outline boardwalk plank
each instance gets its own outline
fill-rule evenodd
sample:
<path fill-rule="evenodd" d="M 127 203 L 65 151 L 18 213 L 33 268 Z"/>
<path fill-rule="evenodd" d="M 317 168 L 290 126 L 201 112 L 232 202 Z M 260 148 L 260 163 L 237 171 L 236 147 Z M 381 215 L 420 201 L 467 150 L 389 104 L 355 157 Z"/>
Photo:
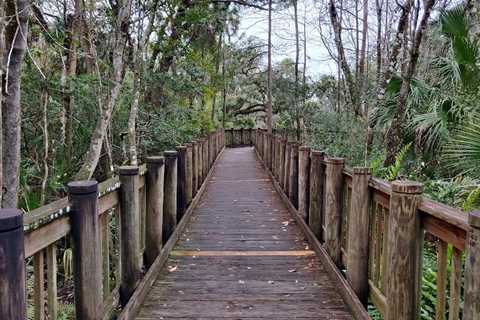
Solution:
<path fill-rule="evenodd" d="M 256 158 L 252 148 L 226 149 L 216 166 L 206 191 L 194 212 L 189 224 L 151 289 L 136 318 L 138 320 L 164 319 L 354 319 L 323 266 L 311 250 L 303 234 L 276 192 L 266 173 Z"/>

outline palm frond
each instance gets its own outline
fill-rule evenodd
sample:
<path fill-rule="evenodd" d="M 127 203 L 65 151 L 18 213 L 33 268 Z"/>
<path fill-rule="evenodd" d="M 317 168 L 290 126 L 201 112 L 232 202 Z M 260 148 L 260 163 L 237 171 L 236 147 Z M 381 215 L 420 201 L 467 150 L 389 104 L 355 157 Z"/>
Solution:
<path fill-rule="evenodd" d="M 471 121 L 465 124 L 462 128 L 458 129 L 456 133 L 446 146 L 444 158 L 448 167 L 458 171 L 463 174 L 468 173 L 475 177 L 480 178 L 480 116 L 476 114 Z"/>

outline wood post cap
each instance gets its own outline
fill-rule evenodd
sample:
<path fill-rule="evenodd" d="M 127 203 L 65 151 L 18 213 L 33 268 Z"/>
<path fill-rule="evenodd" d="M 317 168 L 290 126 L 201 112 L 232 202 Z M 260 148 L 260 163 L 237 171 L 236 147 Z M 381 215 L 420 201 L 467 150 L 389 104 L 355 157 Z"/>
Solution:
<path fill-rule="evenodd" d="M 198 144 L 198 141 L 194 140 L 190 143 L 193 145 L 193 146 Z"/>
<path fill-rule="evenodd" d="M 309 152 L 311 149 L 310 147 L 302 145 L 302 146 L 299 147 L 299 151 L 305 151 Z"/>
<path fill-rule="evenodd" d="M 21 210 L 12 208 L 7 208 L 5 209 L 0 209 L 0 232 L 5 232 L 22 227 L 23 227 L 23 213 Z"/>
<path fill-rule="evenodd" d="M 180 145 L 176 147 L 176 150 L 179 151 L 185 151 L 187 148 L 188 147 L 184 145 Z"/>
<path fill-rule="evenodd" d="M 468 221 L 470 225 L 471 226 L 475 228 L 480 228 L 480 211 L 478 210 L 474 211 L 469 212 L 469 213 Z"/>
<path fill-rule="evenodd" d="M 371 168 L 369 167 L 354 167 L 353 169 L 353 173 L 357 175 L 370 175 L 371 173 Z"/>
<path fill-rule="evenodd" d="M 84 180 L 82 181 L 75 181 L 68 183 L 68 190 L 70 194 L 80 195 L 85 194 L 97 193 L 98 191 L 98 182 L 93 180 Z"/>
<path fill-rule="evenodd" d="M 164 164 L 164 157 L 162 156 L 150 156 L 146 158 L 146 162 L 149 163 L 160 164 Z"/>
<path fill-rule="evenodd" d="M 176 158 L 177 156 L 177 151 L 170 150 L 168 151 L 164 151 L 164 153 L 163 153 L 165 158 Z"/>
<path fill-rule="evenodd" d="M 392 191 L 393 192 L 399 193 L 414 194 L 419 194 L 423 192 L 423 184 L 418 182 L 405 180 L 396 180 L 391 183 Z"/>
<path fill-rule="evenodd" d="M 332 157 L 329 157 L 325 158 L 325 163 L 335 165 L 344 165 L 345 163 L 345 158 Z"/>
<path fill-rule="evenodd" d="M 138 175 L 139 173 L 139 167 L 137 166 L 122 166 L 118 168 L 119 172 L 119 175 L 126 176 L 131 176 Z"/>
<path fill-rule="evenodd" d="M 193 143 L 191 142 L 187 143 L 184 145 L 188 148 L 191 148 L 193 145 Z"/>

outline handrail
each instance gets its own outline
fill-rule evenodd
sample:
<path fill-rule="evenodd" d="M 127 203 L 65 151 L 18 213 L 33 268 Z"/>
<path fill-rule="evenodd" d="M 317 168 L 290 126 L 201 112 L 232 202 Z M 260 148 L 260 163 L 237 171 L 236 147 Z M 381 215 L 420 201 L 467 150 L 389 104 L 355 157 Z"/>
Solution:
<path fill-rule="evenodd" d="M 406 181 L 389 182 L 371 175 L 369 168 L 351 168 L 344 165 L 344 159 L 325 156 L 322 152 L 305 147 L 296 148 L 296 142 L 288 142 L 279 135 L 269 134 L 263 130 L 256 130 L 254 144 L 260 158 L 278 186 L 283 189 L 291 205 L 304 220 L 339 270 L 345 270 L 346 279 L 360 299 L 367 304 L 368 297 L 386 319 L 405 320 L 415 316 L 419 309 L 422 253 L 426 250 L 436 249 L 437 276 L 436 283 L 435 318 L 444 318 L 448 299 L 450 318 L 460 317 L 460 309 L 464 298 L 464 319 L 480 319 L 480 266 L 476 262 L 480 253 L 480 212 L 467 213 L 440 203 L 422 195 L 422 184 Z M 464 270 L 462 266 L 463 252 L 467 255 Z M 453 248 L 451 260 L 447 257 L 449 247 Z M 465 276 L 465 288 L 461 289 L 463 276 Z M 412 298 L 405 301 L 405 291 Z M 451 278 L 447 288 L 447 276 Z M 425 242 L 427 247 L 420 247 Z M 467 257 L 474 256 L 474 260 Z"/>
<path fill-rule="evenodd" d="M 120 261 L 111 261 L 110 257 L 119 257 L 124 265 L 141 266 L 134 261 L 144 256 L 155 259 L 151 246 L 147 248 L 145 243 L 154 244 L 159 235 L 161 243 L 162 224 L 154 226 L 152 220 L 163 209 L 157 205 L 168 202 L 169 206 L 163 208 L 164 215 L 175 217 L 175 221 L 164 219 L 163 225 L 173 231 L 177 225 L 176 216 L 180 218 L 202 186 L 218 155 L 225 146 L 225 131 L 220 129 L 195 142 L 177 147 L 178 152 L 169 152 L 169 163 L 164 164 L 163 157 L 147 158 L 148 166 L 153 160 L 151 168 L 159 172 L 149 171 L 146 164 L 134 168 L 120 169 L 121 176 L 115 176 L 99 184 L 95 182 L 79 182 L 78 186 L 84 185 L 89 191 L 94 185 L 96 190 L 94 199 L 81 191 L 34 210 L 22 217 L 22 221 L 24 237 L 9 242 L 7 237 L 0 233 L 0 248 L 13 246 L 20 247 L 17 241 L 21 241 L 23 249 L 22 257 L 29 258 L 24 261 L 33 265 L 23 277 L 29 279 L 28 283 L 34 283 L 32 299 L 28 301 L 33 307 L 35 320 L 44 319 L 47 314 L 49 318 L 56 319 L 59 311 L 57 294 L 58 290 L 57 272 L 59 260 L 57 246 L 58 241 L 73 242 L 75 297 L 76 307 L 75 313 L 77 319 L 108 319 L 120 303 L 125 306 L 134 288 L 130 285 L 140 279 L 143 275 L 141 268 L 134 276 L 128 268 L 119 269 Z M 18 283 L 11 283 L 8 274 L 0 272 L 0 291 L 8 290 L 12 299 L 0 301 L 1 307 L 6 303 L 14 306 L 7 309 L 0 308 L 0 319 L 24 318 L 23 313 L 22 301 L 18 301 L 18 297 L 26 297 L 25 288 Z M 21 264 L 11 263 L 11 272 L 22 274 L 26 272 Z M 146 269 L 150 266 L 146 260 L 142 263 Z M 99 285 L 98 278 L 103 284 L 103 293 Z M 44 274 L 48 275 L 45 289 Z M 121 237 L 119 231 L 120 220 L 122 228 Z M 136 279 L 131 283 L 132 274 Z M 138 216 L 133 220 L 129 219 L 133 216 Z M 125 178 L 124 174 L 133 175 Z M 134 188 L 126 190 L 130 185 Z M 163 175 L 165 171 L 165 186 Z M 148 195 L 155 190 L 155 194 Z M 96 228 L 96 232 L 89 228 Z"/>

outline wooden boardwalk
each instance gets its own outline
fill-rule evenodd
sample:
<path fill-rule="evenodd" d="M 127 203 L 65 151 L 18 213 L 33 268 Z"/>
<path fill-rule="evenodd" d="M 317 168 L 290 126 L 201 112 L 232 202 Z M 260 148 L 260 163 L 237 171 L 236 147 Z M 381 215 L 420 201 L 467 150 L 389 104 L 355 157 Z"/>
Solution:
<path fill-rule="evenodd" d="M 354 319 L 324 267 L 315 255 L 276 191 L 266 172 L 257 159 L 253 147 L 226 149 L 215 167 L 207 188 L 194 212 L 188 225 L 149 292 L 138 313 L 136 319 L 322 319 Z"/>

